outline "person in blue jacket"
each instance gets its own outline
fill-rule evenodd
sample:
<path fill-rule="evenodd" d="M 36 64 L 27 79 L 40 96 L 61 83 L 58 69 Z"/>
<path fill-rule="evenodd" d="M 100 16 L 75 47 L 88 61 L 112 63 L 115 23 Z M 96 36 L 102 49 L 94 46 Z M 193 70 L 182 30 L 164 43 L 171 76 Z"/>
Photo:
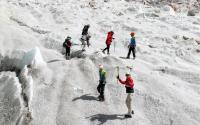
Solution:
<path fill-rule="evenodd" d="M 130 59 L 130 55 L 132 51 L 133 55 L 133 59 L 137 58 L 136 57 L 135 50 L 136 46 L 135 33 L 133 32 L 129 35 L 131 35 L 131 39 L 129 45 L 128 44 L 129 49 L 128 56 L 127 54 L 127 59 Z"/>

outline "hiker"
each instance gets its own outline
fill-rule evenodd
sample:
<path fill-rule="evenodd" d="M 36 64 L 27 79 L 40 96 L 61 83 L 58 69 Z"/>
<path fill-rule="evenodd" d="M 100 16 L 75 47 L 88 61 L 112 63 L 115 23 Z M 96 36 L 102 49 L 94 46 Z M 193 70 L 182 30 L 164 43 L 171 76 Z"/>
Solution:
<path fill-rule="evenodd" d="M 97 91 L 101 94 L 98 96 L 98 100 L 100 101 L 104 101 L 105 100 L 104 95 L 104 90 L 106 82 L 106 72 L 103 68 L 103 66 L 101 63 L 99 66 L 99 84 L 97 88 Z"/>
<path fill-rule="evenodd" d="M 133 92 L 134 94 L 134 83 L 133 79 L 130 74 L 131 73 L 126 73 L 126 80 L 124 81 L 121 80 L 118 74 L 117 78 L 120 82 L 121 84 L 125 85 L 127 96 L 126 101 L 126 105 L 128 109 L 128 112 L 125 116 L 125 118 L 132 118 L 132 114 L 134 114 L 134 110 L 133 112 L 131 104 L 132 98 L 131 97 Z"/>
<path fill-rule="evenodd" d="M 136 42 L 135 37 L 135 33 L 133 32 L 129 35 L 131 35 L 131 38 L 128 46 L 129 50 L 127 57 L 127 59 L 130 59 L 130 55 L 132 51 L 133 54 L 133 59 L 135 59 L 136 55 L 135 54 Z"/>
<path fill-rule="evenodd" d="M 71 41 L 71 37 L 68 36 L 65 40 L 64 44 L 63 42 L 63 47 L 66 48 L 66 59 L 70 59 L 70 55 L 71 57 L 70 53 L 70 49 L 72 45 Z"/>
<path fill-rule="evenodd" d="M 106 43 L 107 47 L 102 51 L 105 55 L 105 51 L 107 50 L 107 54 L 110 54 L 110 46 L 112 42 L 112 41 L 114 38 L 113 37 L 114 33 L 115 32 L 112 31 L 108 32 L 108 33 L 106 41 Z"/>
<path fill-rule="evenodd" d="M 89 23 L 88 25 L 85 25 L 82 31 L 82 36 L 80 40 L 82 42 L 82 46 L 83 46 L 82 50 L 85 51 L 86 44 L 89 48 L 90 45 L 90 42 L 89 41 L 91 37 L 88 32 L 88 31 L 90 27 Z"/>

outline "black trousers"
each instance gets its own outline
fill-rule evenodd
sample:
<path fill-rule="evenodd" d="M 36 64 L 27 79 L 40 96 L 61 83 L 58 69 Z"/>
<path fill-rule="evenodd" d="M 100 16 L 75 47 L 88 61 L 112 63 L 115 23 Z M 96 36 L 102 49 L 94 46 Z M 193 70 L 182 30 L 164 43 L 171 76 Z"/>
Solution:
<path fill-rule="evenodd" d="M 66 47 L 66 57 L 70 56 L 70 47 Z"/>
<path fill-rule="evenodd" d="M 135 46 L 131 46 L 129 47 L 129 51 L 127 57 L 128 58 L 130 58 L 131 51 L 133 54 L 133 58 L 135 58 L 136 57 L 135 52 Z"/>
<path fill-rule="evenodd" d="M 100 96 L 99 97 L 103 99 L 104 99 L 104 94 L 105 84 L 102 84 L 104 83 L 100 81 L 98 86 L 97 89 L 97 90 L 100 94 Z"/>
<path fill-rule="evenodd" d="M 107 50 L 107 54 L 109 54 L 110 46 L 110 44 L 107 44 L 107 46 L 103 51 L 104 53 L 106 49 Z"/>

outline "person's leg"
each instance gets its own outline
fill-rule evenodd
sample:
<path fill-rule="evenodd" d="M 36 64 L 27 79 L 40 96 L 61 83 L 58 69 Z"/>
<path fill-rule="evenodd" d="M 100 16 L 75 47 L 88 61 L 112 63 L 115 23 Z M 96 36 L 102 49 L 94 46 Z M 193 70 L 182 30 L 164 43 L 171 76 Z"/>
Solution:
<path fill-rule="evenodd" d="M 66 48 L 66 59 L 68 59 L 70 50 L 69 49 L 71 48 L 67 47 Z"/>
<path fill-rule="evenodd" d="M 127 96 L 126 101 L 126 105 L 128 109 L 128 115 L 131 115 L 132 111 L 131 101 L 132 101 L 131 97 L 131 93 L 128 93 Z"/>
<path fill-rule="evenodd" d="M 105 52 L 107 48 L 107 46 L 104 50 L 103 48 L 103 53 L 105 53 Z"/>
<path fill-rule="evenodd" d="M 68 51 L 67 46 L 66 48 L 66 57 L 67 59 Z"/>
<path fill-rule="evenodd" d="M 87 45 L 89 48 L 90 45 L 89 38 L 87 38 Z"/>
<path fill-rule="evenodd" d="M 129 47 L 129 51 L 127 57 L 128 58 L 130 58 L 131 51 L 131 47 Z"/>
<path fill-rule="evenodd" d="M 100 96 L 102 100 L 103 102 L 104 100 L 104 94 L 105 84 L 101 84 L 100 95 Z"/>
<path fill-rule="evenodd" d="M 106 47 L 102 52 L 105 53 L 105 52 L 108 48 L 108 44 Z"/>
<path fill-rule="evenodd" d="M 110 51 L 110 45 L 107 45 L 107 54 L 111 54 L 109 53 Z"/>
<path fill-rule="evenodd" d="M 81 39 L 82 45 L 82 50 L 85 51 L 86 43 L 87 45 L 86 40 L 86 35 L 83 35 Z"/>
<path fill-rule="evenodd" d="M 69 48 L 69 57 L 71 57 L 71 48 Z"/>
<path fill-rule="evenodd" d="M 82 45 L 82 50 L 85 51 L 85 46 L 86 48 L 85 40 Z"/>
<path fill-rule="evenodd" d="M 98 84 L 97 89 L 98 93 L 100 93 L 100 88 L 101 86 L 99 82 L 99 86 Z"/>
<path fill-rule="evenodd" d="M 132 48 L 133 58 L 137 57 L 135 55 L 135 47 Z"/>

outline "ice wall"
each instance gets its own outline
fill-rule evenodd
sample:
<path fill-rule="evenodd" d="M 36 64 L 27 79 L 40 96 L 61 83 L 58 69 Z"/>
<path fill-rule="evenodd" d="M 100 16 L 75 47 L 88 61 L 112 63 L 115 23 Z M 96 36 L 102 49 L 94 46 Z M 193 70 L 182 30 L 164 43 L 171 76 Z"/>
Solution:
<path fill-rule="evenodd" d="M 23 69 L 25 65 L 30 66 L 33 68 L 37 68 L 45 65 L 46 64 L 43 59 L 40 51 L 38 47 L 35 48 L 27 52 L 23 57 L 19 65 L 19 68 L 22 69 Z"/>

